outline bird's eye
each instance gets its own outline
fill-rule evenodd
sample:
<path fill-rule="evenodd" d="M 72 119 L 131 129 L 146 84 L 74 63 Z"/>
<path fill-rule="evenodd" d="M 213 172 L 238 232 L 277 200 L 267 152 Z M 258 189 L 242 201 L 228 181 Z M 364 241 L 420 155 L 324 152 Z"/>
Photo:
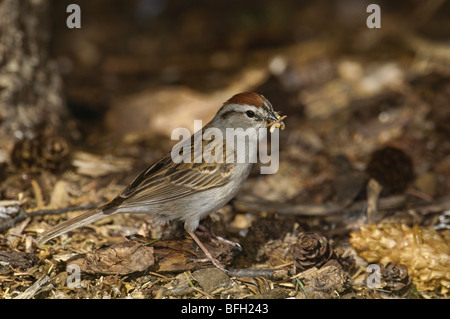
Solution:
<path fill-rule="evenodd" d="M 246 114 L 249 118 L 253 118 L 255 115 L 255 113 L 253 111 L 249 110 L 247 112 L 246 110 Z"/>

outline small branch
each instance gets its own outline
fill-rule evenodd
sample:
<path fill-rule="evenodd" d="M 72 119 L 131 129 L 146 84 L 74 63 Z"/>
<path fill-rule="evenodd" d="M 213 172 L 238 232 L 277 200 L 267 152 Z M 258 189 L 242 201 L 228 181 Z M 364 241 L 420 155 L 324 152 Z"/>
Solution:
<path fill-rule="evenodd" d="M 20 222 L 28 217 L 26 213 L 23 209 L 19 207 L 19 214 L 15 217 L 1 224 L 0 225 L 0 232 L 2 232 L 12 227 L 16 224 Z"/>
<path fill-rule="evenodd" d="M 344 205 L 336 203 L 314 204 L 293 204 L 281 202 L 274 202 L 251 196 L 242 196 L 237 198 L 234 202 L 235 207 L 244 211 L 268 212 L 272 212 L 289 215 L 304 216 L 316 217 L 321 216 L 328 216 L 341 213 L 344 211 L 361 211 L 365 209 L 367 204 L 366 200 L 355 202 L 349 205 Z M 407 204 L 407 196 L 403 195 L 398 195 L 379 199 L 378 204 L 378 210 L 395 209 L 400 208 Z"/>
<path fill-rule="evenodd" d="M 37 294 L 50 279 L 50 277 L 46 274 L 39 279 L 31 286 L 26 290 L 15 297 L 14 299 L 30 299 Z"/>
<path fill-rule="evenodd" d="M 279 269 L 228 269 L 228 272 L 230 276 L 235 277 L 263 277 L 273 279 L 279 279 L 287 277 L 291 275 L 292 275 L 292 271 L 290 271 Z"/>
<path fill-rule="evenodd" d="M 367 219 L 368 223 L 374 223 L 378 212 L 378 203 L 380 194 L 383 188 L 381 184 L 379 183 L 374 179 L 370 179 L 367 185 Z"/>
<path fill-rule="evenodd" d="M 50 215 L 61 214 L 74 211 L 88 210 L 97 206 L 94 204 L 85 205 L 75 206 L 58 209 L 50 209 L 38 210 L 27 213 L 21 208 L 19 208 L 19 214 L 15 217 L 1 224 L 0 225 L 0 232 L 6 231 L 12 227 L 16 224 L 22 221 L 27 218 L 32 217 L 46 215 Z"/>
<path fill-rule="evenodd" d="M 341 213 L 347 211 L 364 211 L 368 205 L 368 201 L 364 200 L 345 205 L 335 203 L 315 204 L 294 204 L 264 200 L 255 196 L 243 196 L 241 195 L 233 201 L 235 207 L 240 210 L 244 211 L 263 212 L 269 212 L 290 215 L 312 217 L 329 216 Z M 408 208 L 416 210 L 423 215 L 438 213 L 446 210 L 450 210 L 450 195 L 435 199 L 430 203 L 417 202 L 409 201 L 407 195 L 395 195 L 388 197 L 378 198 L 377 203 L 377 211 L 386 210 L 400 209 L 408 205 Z"/>
<path fill-rule="evenodd" d="M 98 205 L 94 204 L 89 204 L 87 205 L 81 205 L 68 207 L 57 209 L 48 209 L 38 210 L 27 213 L 26 217 L 30 217 L 46 215 L 52 215 L 61 214 L 69 212 L 87 210 L 94 208 Z"/>

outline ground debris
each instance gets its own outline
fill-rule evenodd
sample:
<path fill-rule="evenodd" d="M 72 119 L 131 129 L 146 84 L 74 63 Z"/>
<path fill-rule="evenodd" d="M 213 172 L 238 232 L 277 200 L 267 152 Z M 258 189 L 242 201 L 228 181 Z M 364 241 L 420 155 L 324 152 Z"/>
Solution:
<path fill-rule="evenodd" d="M 296 243 L 291 246 L 292 256 L 294 261 L 294 265 L 301 271 L 314 267 L 319 268 L 328 262 L 331 258 L 335 257 L 334 249 L 331 246 L 328 241 L 325 237 L 313 232 L 306 232 L 300 234 Z"/>
<path fill-rule="evenodd" d="M 98 249 L 84 254 L 73 257 L 66 261 L 67 264 L 75 264 L 79 265 L 82 271 L 92 274 L 110 274 L 125 275 L 137 272 L 151 271 L 166 272 L 181 272 L 206 267 L 209 263 L 201 250 L 197 249 L 195 244 L 192 239 L 188 238 L 181 240 L 157 240 L 140 236 L 135 236 L 134 239 Z M 211 243 L 204 243 L 212 254 L 222 262 L 227 265 L 231 260 L 232 252 L 230 247 L 226 246 L 218 246 Z"/>
<path fill-rule="evenodd" d="M 343 291 L 348 287 L 348 278 L 345 271 L 342 268 L 339 263 L 333 261 L 318 269 L 314 267 L 297 274 L 295 277 L 299 285 L 303 285 L 296 298 L 311 298 L 315 299 L 332 298 L 338 298 Z"/>
<path fill-rule="evenodd" d="M 4 252 L 0 251 L 0 266 L 9 266 L 13 268 L 27 269 L 33 266 L 39 259 L 35 254 L 29 253 L 25 253 L 18 251 L 10 251 Z"/>
<path fill-rule="evenodd" d="M 382 224 L 372 224 L 365 226 L 361 226 L 360 231 L 351 233 L 350 242 L 358 254 L 370 263 L 380 263 L 387 266 L 390 263 L 405 265 L 417 288 L 423 291 L 437 292 L 444 295 L 449 293 L 450 285 L 450 230 L 437 231 L 429 227 L 421 227 L 416 225 L 412 227 L 406 225 L 391 223 L 384 223 Z"/>
<path fill-rule="evenodd" d="M 48 275 L 43 275 L 41 278 L 34 282 L 34 284 L 32 285 L 25 291 L 16 296 L 14 299 L 30 299 L 38 293 L 43 287 L 45 285 L 49 282 L 50 278 Z"/>
<path fill-rule="evenodd" d="M 206 269 L 201 269 L 194 272 L 192 274 L 202 288 L 205 292 L 209 293 L 219 288 L 224 287 L 228 284 L 230 280 L 228 275 L 222 271 L 216 268 L 204 268 Z"/>
<path fill-rule="evenodd" d="M 153 252 L 153 248 L 136 242 L 128 241 L 89 252 L 82 256 L 73 257 L 66 262 L 69 264 L 75 264 L 80 266 L 81 271 L 92 274 L 111 274 L 124 275 L 136 272 L 141 272 L 152 267 L 155 262 L 155 257 Z"/>
<path fill-rule="evenodd" d="M 382 3 L 383 28 L 370 30 L 361 18 L 366 14 L 364 2 L 341 1 L 332 11 L 327 1 L 260 0 L 256 11 L 251 1 L 235 1 L 239 6 L 218 1 L 186 6 L 183 1 L 133 1 L 119 0 L 106 7 L 100 1 L 83 2 L 82 9 L 96 19 L 83 19 L 81 31 L 67 33 L 67 28 L 56 28 L 51 36 L 52 52 L 64 78 L 64 86 L 26 56 L 20 64 L 6 56 L 0 70 L 17 81 L 2 81 L 20 88 L 17 95 L 6 89 L 7 112 L 0 117 L 3 146 L 0 155 L 0 298 L 204 298 L 449 298 L 450 161 L 450 46 L 446 43 L 449 1 Z M 200 223 L 226 238 L 240 243 L 242 251 L 204 237 L 203 244 L 229 271 L 226 275 L 215 269 L 178 222 L 160 226 L 150 214 L 117 214 L 63 235 L 38 248 L 33 241 L 41 232 L 85 210 L 103 204 L 116 197 L 137 174 L 171 150 L 173 130 L 179 126 L 192 130 L 193 120 L 209 121 L 225 100 L 242 90 L 262 93 L 285 119 L 286 129 L 279 134 L 278 173 L 260 175 L 261 163 L 255 164 L 243 188 L 224 210 L 212 213 Z M 41 129 L 16 125 L 19 118 L 32 125 L 35 112 L 48 104 L 60 106 L 60 90 L 70 110 L 59 118 L 60 112 L 41 113 L 49 119 Z M 51 20 L 63 26 L 66 21 L 64 1 L 52 1 Z M 81 277 L 78 288 L 69 288 L 69 265 L 79 266 Z M 380 269 L 381 287 L 369 286 L 372 266 Z M 316 239 L 301 243 L 300 237 L 314 232 Z M 21 42 L 2 43 L 7 53 Z M 66 124 L 64 133 L 57 128 L 62 118 Z M 171 28 L 173 20 L 179 22 L 180 28 Z"/>

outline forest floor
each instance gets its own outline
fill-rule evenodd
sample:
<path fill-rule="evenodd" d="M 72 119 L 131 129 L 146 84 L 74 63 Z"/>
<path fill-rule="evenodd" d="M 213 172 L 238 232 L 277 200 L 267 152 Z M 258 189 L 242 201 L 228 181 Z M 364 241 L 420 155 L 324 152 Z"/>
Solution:
<path fill-rule="evenodd" d="M 158 16 L 139 7 L 143 2 L 116 1 L 114 6 L 100 1 L 82 3 L 83 28 L 75 31 L 57 27 L 52 51 L 63 72 L 67 103 L 73 114 L 74 129 L 69 139 L 49 130 L 34 139 L 19 142 L 13 155 L 14 166 L 2 172 L 0 211 L 0 298 L 436 298 L 450 297 L 450 47 L 440 31 L 449 22 L 437 7 L 428 13 L 426 4 L 418 5 L 409 18 L 399 19 L 401 8 L 384 15 L 382 29 L 367 29 L 365 7 L 360 19 L 326 7 L 326 0 L 296 8 L 295 1 L 261 2 L 261 8 L 249 16 L 251 5 L 210 8 L 199 6 L 187 8 L 176 1 Z M 35 240 L 45 229 L 112 199 L 142 170 L 169 151 L 173 143 L 170 133 L 176 127 L 192 128 L 194 119 L 209 120 L 226 99 L 241 91 L 258 91 L 270 100 L 276 110 L 287 117 L 285 130 L 280 132 L 278 173 L 263 176 L 257 163 L 242 190 L 231 202 L 201 222 L 214 234 L 240 244 L 241 248 L 217 242 L 211 233 L 200 238 L 229 271 L 225 273 L 212 266 L 180 224 L 156 225 L 149 215 L 113 215 L 37 246 Z M 65 14 L 55 15 L 55 24 L 64 23 Z M 63 10 L 63 0 L 56 7 Z M 448 11 L 448 2 L 441 8 Z"/>

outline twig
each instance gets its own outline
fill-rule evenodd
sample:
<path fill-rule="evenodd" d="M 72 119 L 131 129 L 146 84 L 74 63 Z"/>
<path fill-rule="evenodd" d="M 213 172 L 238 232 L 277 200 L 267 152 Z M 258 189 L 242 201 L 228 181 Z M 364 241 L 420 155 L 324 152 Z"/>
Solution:
<path fill-rule="evenodd" d="M 416 206 L 415 209 L 419 211 L 423 214 L 432 213 L 438 213 L 443 211 L 450 210 L 450 195 L 447 195 L 447 196 L 434 200 L 434 202 L 429 204 Z"/>
<path fill-rule="evenodd" d="M 4 231 L 12 227 L 17 223 L 18 223 L 28 217 L 26 213 L 23 209 L 19 207 L 19 214 L 15 217 L 1 224 L 0 225 L 0 232 Z"/>
<path fill-rule="evenodd" d="M 263 277 L 270 278 L 273 276 L 274 270 L 272 269 L 228 269 L 229 275 L 233 277 Z"/>
<path fill-rule="evenodd" d="M 269 201 L 260 198 L 254 197 L 250 197 L 246 196 L 244 197 L 239 197 L 235 200 L 233 202 L 236 208 L 241 209 L 245 211 L 270 212 L 276 212 L 282 214 L 306 216 L 325 216 L 335 214 L 341 212 L 341 206 L 336 204 L 291 204 Z"/>
<path fill-rule="evenodd" d="M 282 277 L 288 276 L 292 275 L 292 271 L 288 271 L 277 269 L 228 269 L 228 272 L 230 276 L 235 277 L 262 277 L 272 279 L 279 279 Z"/>
<path fill-rule="evenodd" d="M 96 204 L 89 204 L 87 205 L 81 205 L 68 207 L 57 209 L 48 209 L 38 210 L 27 213 L 27 217 L 41 216 L 44 215 L 54 215 L 59 214 L 76 211 L 88 210 L 93 208 L 97 206 Z"/>
<path fill-rule="evenodd" d="M 309 217 L 329 216 L 354 211 L 365 211 L 368 203 L 367 200 L 364 200 L 352 203 L 349 205 L 333 204 L 294 204 L 270 201 L 265 200 L 254 196 L 242 196 L 237 198 L 234 202 L 236 208 L 243 211 L 266 212 Z M 448 210 L 450 210 L 450 195 L 445 196 L 440 198 L 434 199 L 433 203 L 426 203 L 408 200 L 409 196 L 403 194 L 382 198 L 378 198 L 377 207 L 377 211 L 399 209 L 407 207 L 410 209 L 418 211 L 421 215 L 434 214 Z"/>
<path fill-rule="evenodd" d="M 26 290 L 18 295 L 13 299 L 30 299 L 39 292 L 46 283 L 50 280 L 49 276 L 45 274 Z"/>
<path fill-rule="evenodd" d="M 0 225 L 0 232 L 7 230 L 12 227 L 16 224 L 27 218 L 31 217 L 54 214 L 60 214 L 74 211 L 89 210 L 97 206 L 94 204 L 85 205 L 75 206 L 58 209 L 50 209 L 38 210 L 27 213 L 25 210 L 19 207 L 19 214 L 15 217 L 1 224 Z"/>
<path fill-rule="evenodd" d="M 248 211 L 265 212 L 274 212 L 282 214 L 304 216 L 328 216 L 341 213 L 344 211 L 360 211 L 366 208 L 367 202 L 366 200 L 356 202 L 349 205 L 344 205 L 335 203 L 315 204 L 294 204 L 268 201 L 260 198 L 247 196 L 243 197 L 239 197 L 233 202 L 236 208 Z M 378 204 L 378 210 L 394 209 L 402 207 L 407 203 L 407 196 L 403 195 L 398 195 L 379 199 Z"/>
<path fill-rule="evenodd" d="M 31 185 L 37 202 L 37 206 L 40 207 L 44 206 L 44 202 L 43 198 L 42 191 L 38 183 L 35 179 L 32 179 L 31 181 Z"/>
<path fill-rule="evenodd" d="M 379 183 L 374 179 L 370 179 L 367 185 L 367 219 L 369 223 L 372 223 L 376 221 L 375 218 L 378 212 L 378 206 L 379 196 L 383 188 L 381 184 Z"/>

